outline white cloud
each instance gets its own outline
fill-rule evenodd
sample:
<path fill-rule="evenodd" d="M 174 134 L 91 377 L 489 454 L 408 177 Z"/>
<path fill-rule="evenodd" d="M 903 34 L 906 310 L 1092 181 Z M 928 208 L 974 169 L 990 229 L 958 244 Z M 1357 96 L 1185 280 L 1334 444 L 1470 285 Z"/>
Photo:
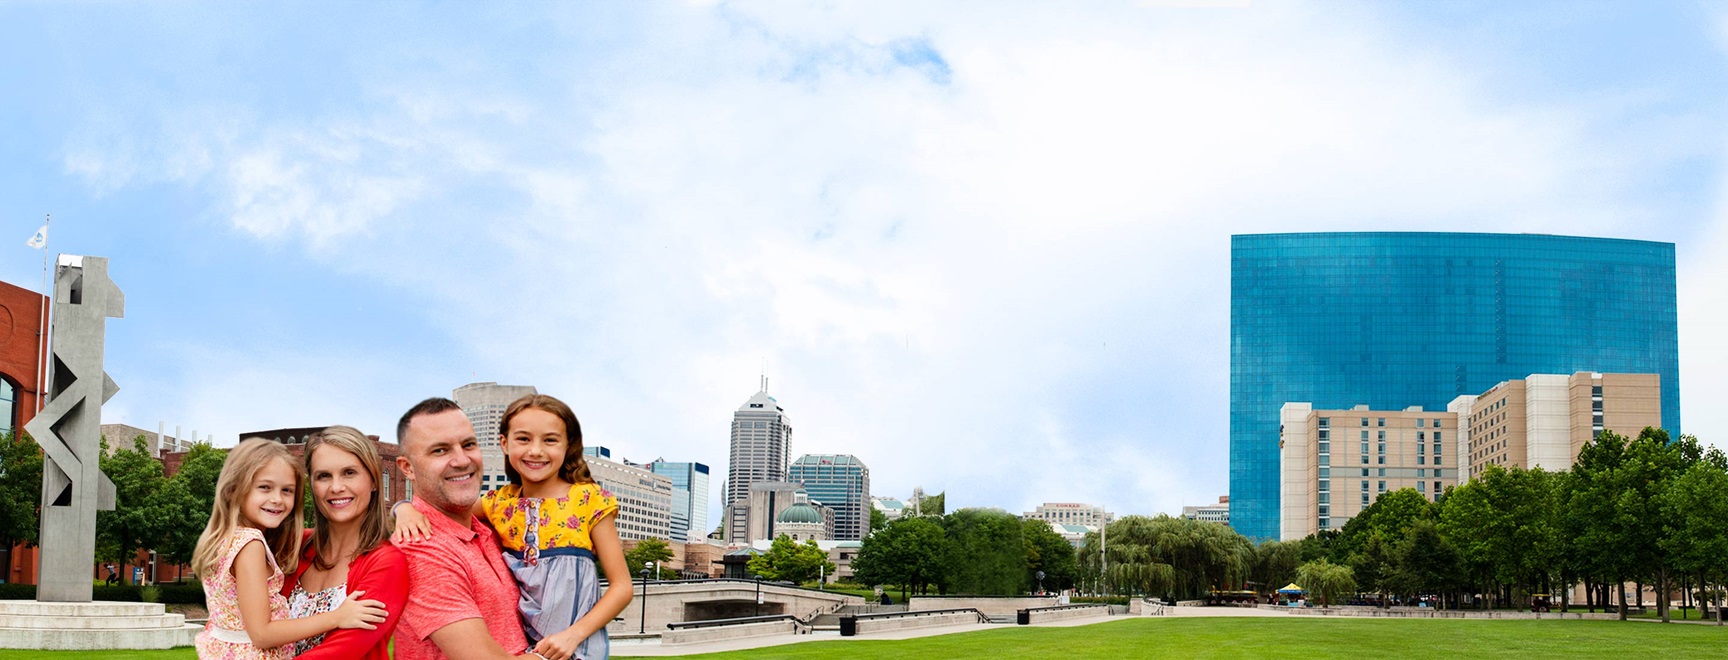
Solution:
<path fill-rule="evenodd" d="M 865 11 L 854 5 L 792 12 L 778 5 L 656 7 L 640 40 L 590 60 L 552 62 L 514 94 L 464 94 L 458 84 L 380 80 L 377 102 L 348 114 L 185 138 L 177 177 L 208 188 L 214 212 L 263 242 L 305 240 L 325 262 L 429 300 L 428 320 L 457 335 L 497 380 L 529 382 L 575 403 L 592 440 L 630 456 L 704 459 L 724 478 L 724 426 L 768 359 L 778 395 L 797 423 L 794 451 L 857 453 L 871 468 L 878 493 L 949 490 L 951 503 L 1027 510 L 1043 500 L 1101 500 L 1120 512 L 1171 512 L 1227 493 L 1228 233 L 1285 230 L 1473 230 L 1638 235 L 1639 207 L 1605 182 L 1691 146 L 1630 144 L 1602 153 L 1594 107 L 1508 105 L 1480 86 L 1472 72 L 1388 36 L 1368 19 L 1328 7 L 1205 11 L 996 8 L 990 22 L 945 6 L 908 5 L 901 11 Z M 100 189 L 126 184 L 152 157 L 124 145 L 114 150 L 71 148 L 66 167 Z M 279 407 L 246 402 L 243 378 L 219 380 L 204 404 L 252 427 Z M 256 380 L 295 383 L 312 367 L 267 356 L 237 356 Z M 368 416 L 365 391 L 289 400 L 293 409 Z M 1697 379 L 1699 353 L 1689 348 L 1684 373 Z"/>

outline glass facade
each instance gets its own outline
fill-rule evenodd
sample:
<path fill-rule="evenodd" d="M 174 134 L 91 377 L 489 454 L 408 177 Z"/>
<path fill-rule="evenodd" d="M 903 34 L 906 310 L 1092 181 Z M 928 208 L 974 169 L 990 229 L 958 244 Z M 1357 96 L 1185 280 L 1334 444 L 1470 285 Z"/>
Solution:
<path fill-rule="evenodd" d="M 789 466 L 787 481 L 802 484 L 809 498 L 831 508 L 835 513 L 834 535 L 831 540 L 861 540 L 868 531 L 870 504 L 869 469 L 853 455 L 802 455 Z"/>
<path fill-rule="evenodd" d="M 1232 527 L 1254 539 L 1279 537 L 1279 407 L 1287 401 L 1311 402 L 1315 409 L 1347 409 L 1360 403 L 1376 410 L 1400 410 L 1412 405 L 1439 411 L 1458 395 L 1479 394 L 1500 382 L 1540 373 L 1567 374 L 1579 371 L 1659 374 L 1663 425 L 1676 436 L 1680 432 L 1675 253 L 1672 243 L 1527 234 L 1413 233 L 1299 233 L 1232 236 L 1231 299 L 1230 487 Z"/>
<path fill-rule="evenodd" d="M 9 437 L 18 431 L 16 427 L 19 415 L 17 413 L 17 391 L 11 382 L 3 377 L 0 377 L 0 436 Z"/>
<path fill-rule="evenodd" d="M 707 519 L 709 479 L 710 469 L 705 464 L 692 462 L 672 462 L 657 460 L 647 466 L 655 473 L 667 477 L 672 480 L 673 496 L 671 510 L 671 537 L 680 542 L 690 539 L 704 537 L 708 534 Z"/>

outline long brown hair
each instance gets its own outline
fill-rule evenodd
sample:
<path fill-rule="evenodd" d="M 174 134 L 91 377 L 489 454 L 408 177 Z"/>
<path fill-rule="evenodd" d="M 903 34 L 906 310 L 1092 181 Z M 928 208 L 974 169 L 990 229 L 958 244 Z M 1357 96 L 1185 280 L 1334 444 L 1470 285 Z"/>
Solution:
<path fill-rule="evenodd" d="M 315 478 L 312 468 L 312 458 L 318 448 L 325 446 L 344 451 L 356 457 L 370 476 L 373 485 L 368 506 L 360 522 L 359 541 L 354 556 L 365 554 L 387 542 L 392 530 L 391 518 L 385 514 L 385 505 L 380 496 L 382 479 L 381 458 L 371 439 L 355 428 L 347 426 L 332 426 L 316 434 L 307 442 L 304 456 L 306 473 L 310 479 Z M 312 512 L 315 525 L 312 533 L 313 565 L 320 570 L 331 570 L 339 558 L 332 556 L 335 550 L 332 544 L 330 527 L 315 501 Z"/>
<path fill-rule="evenodd" d="M 272 461 L 280 460 L 294 472 L 296 481 L 291 511 L 283 522 L 274 529 L 262 530 L 268 550 L 275 556 L 278 567 L 285 573 L 291 573 L 297 568 L 302 538 L 305 477 L 290 453 L 282 444 L 268 439 L 254 438 L 243 441 L 228 452 L 218 479 L 211 517 L 196 546 L 191 567 L 202 578 L 212 577 L 219 565 L 230 534 L 241 525 L 242 505 L 258 472 Z"/>
<path fill-rule="evenodd" d="M 559 476 L 572 484 L 595 483 L 583 455 L 582 433 L 579 422 L 571 408 L 558 399 L 548 395 L 530 394 L 513 401 L 506 409 L 500 420 L 500 447 L 504 446 L 508 440 L 511 419 L 525 410 L 534 409 L 543 411 L 558 417 L 565 424 L 567 445 L 566 454 L 559 470 Z M 522 482 L 521 476 L 507 460 L 505 468 L 507 477 L 511 484 L 521 486 Z"/>

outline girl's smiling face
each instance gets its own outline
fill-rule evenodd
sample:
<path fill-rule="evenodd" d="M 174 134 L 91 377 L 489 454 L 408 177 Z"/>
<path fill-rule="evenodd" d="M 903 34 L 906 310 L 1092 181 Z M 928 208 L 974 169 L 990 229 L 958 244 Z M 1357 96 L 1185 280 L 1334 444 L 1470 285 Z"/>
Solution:
<path fill-rule="evenodd" d="M 281 460 L 272 460 L 258 470 L 251 483 L 241 511 L 243 522 L 250 526 L 261 529 L 273 529 L 281 525 L 294 510 L 297 493 L 297 476 L 292 466 Z"/>
<path fill-rule="evenodd" d="M 569 445 L 563 420 L 556 415 L 540 409 L 530 408 L 520 412 L 510 419 L 508 436 L 505 441 L 505 450 L 512 465 L 525 483 L 538 483 L 556 479 L 565 461 Z"/>

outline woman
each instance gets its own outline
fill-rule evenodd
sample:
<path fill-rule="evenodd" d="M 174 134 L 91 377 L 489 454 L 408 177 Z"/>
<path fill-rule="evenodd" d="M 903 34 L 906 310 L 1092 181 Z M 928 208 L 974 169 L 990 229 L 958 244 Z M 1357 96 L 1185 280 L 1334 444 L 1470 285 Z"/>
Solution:
<path fill-rule="evenodd" d="M 374 629 L 340 629 L 297 643 L 296 658 L 304 660 L 387 660 L 391 634 L 407 601 L 408 575 L 405 558 L 388 540 L 391 529 L 378 489 L 382 478 L 380 456 L 370 440 L 355 428 L 335 425 L 315 435 L 306 445 L 305 461 L 313 499 L 314 528 L 306 533 L 303 555 L 296 572 L 287 579 L 282 593 L 289 598 L 291 616 L 302 617 L 336 608 L 354 592 L 365 592 L 363 597 L 384 602 L 388 618 Z"/>

